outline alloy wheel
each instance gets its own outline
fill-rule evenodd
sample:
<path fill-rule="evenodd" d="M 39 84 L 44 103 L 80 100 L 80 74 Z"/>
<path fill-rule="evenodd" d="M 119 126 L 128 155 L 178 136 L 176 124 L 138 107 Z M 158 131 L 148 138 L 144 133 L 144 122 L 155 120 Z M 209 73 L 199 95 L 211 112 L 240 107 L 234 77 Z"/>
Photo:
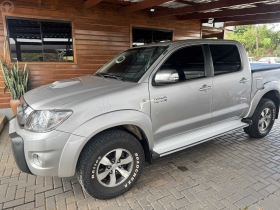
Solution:
<path fill-rule="evenodd" d="M 99 183 L 106 187 L 115 187 L 119 185 L 125 181 L 130 176 L 133 167 L 134 161 L 133 157 L 130 152 L 124 149 L 119 148 L 109 152 L 104 156 L 101 159 L 97 167 L 97 179 Z"/>
<path fill-rule="evenodd" d="M 268 108 L 266 108 L 261 112 L 261 116 L 260 116 L 258 124 L 259 130 L 262 133 L 264 133 L 269 126 L 271 122 L 272 117 L 272 113 L 270 109 Z"/>

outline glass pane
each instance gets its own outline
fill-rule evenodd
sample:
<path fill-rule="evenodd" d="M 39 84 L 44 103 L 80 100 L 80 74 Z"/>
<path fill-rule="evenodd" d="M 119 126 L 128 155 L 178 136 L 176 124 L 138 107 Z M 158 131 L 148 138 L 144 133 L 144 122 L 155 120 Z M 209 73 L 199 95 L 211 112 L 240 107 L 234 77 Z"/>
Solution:
<path fill-rule="evenodd" d="M 33 61 L 43 61 L 42 44 L 40 29 L 40 22 L 32 20 L 9 19 L 7 21 L 10 47 L 11 61 L 26 61 L 24 62 Z"/>
<path fill-rule="evenodd" d="M 11 58 L 12 61 L 37 62 L 73 62 L 74 60 L 73 54 L 72 35 L 72 28 L 70 22 L 52 21 L 35 20 L 29 19 L 7 18 L 8 31 L 9 35 L 9 39 Z"/>
<path fill-rule="evenodd" d="M 240 55 L 237 46 L 233 45 L 210 45 L 210 49 L 212 57 L 214 69 L 214 74 L 216 75 L 229 73 L 239 71 L 241 68 L 241 64 Z"/>
<path fill-rule="evenodd" d="M 205 77 L 204 59 L 204 55 L 203 50 L 201 46 L 194 46 L 192 47 L 187 47 L 179 50 L 172 54 L 161 67 L 160 70 L 174 70 L 178 72 L 180 81 L 191 79 L 202 78 L 200 77 Z"/>
<path fill-rule="evenodd" d="M 172 31 L 167 31 L 157 30 L 153 30 L 153 42 L 155 43 L 159 42 L 163 42 L 172 41 L 172 33 L 173 35 Z"/>
<path fill-rule="evenodd" d="M 145 73 L 149 68 L 167 48 L 167 46 L 162 46 L 160 47 L 144 47 L 132 49 L 126 51 L 122 53 L 115 58 L 99 70 L 97 75 L 101 74 L 106 77 L 114 75 L 120 77 L 125 81 L 138 82 L 139 80 Z"/>
<path fill-rule="evenodd" d="M 41 24 L 42 29 L 43 45 L 43 60 L 46 62 L 73 62 L 74 58 L 73 57 L 72 36 L 71 23 L 63 22 L 46 21 L 42 21 Z"/>
<path fill-rule="evenodd" d="M 133 43 L 133 47 L 139 46 L 151 43 L 164 42 L 168 41 L 172 41 L 172 37 L 173 33 L 171 30 L 151 29 L 147 28 L 134 28 L 132 29 Z"/>
<path fill-rule="evenodd" d="M 152 30 L 146 29 L 134 29 L 132 30 L 133 38 L 133 44 L 134 48 L 136 46 L 140 46 L 146 44 L 152 43 Z"/>

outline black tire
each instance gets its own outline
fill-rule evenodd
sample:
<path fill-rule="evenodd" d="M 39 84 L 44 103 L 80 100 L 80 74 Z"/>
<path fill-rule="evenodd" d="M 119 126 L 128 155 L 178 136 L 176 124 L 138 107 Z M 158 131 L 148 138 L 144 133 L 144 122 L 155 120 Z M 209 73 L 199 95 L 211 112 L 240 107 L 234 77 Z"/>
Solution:
<path fill-rule="evenodd" d="M 268 99 L 262 98 L 259 103 L 252 117 L 251 118 L 253 122 L 251 126 L 244 128 L 244 130 L 250 137 L 257 138 L 261 138 L 265 137 L 269 133 L 273 126 L 275 120 L 276 114 L 276 109 L 275 105 L 273 101 Z M 263 131 L 259 126 L 259 119 L 260 121 L 262 117 L 261 113 L 266 109 L 269 109 L 271 113 L 271 118 L 270 123 L 267 125 Z"/>
<path fill-rule="evenodd" d="M 129 191 L 138 179 L 143 169 L 145 158 L 143 149 L 139 141 L 132 135 L 122 130 L 113 129 L 101 133 L 95 136 L 84 148 L 79 158 L 77 165 L 77 177 L 82 187 L 89 195 L 98 199 L 110 199 Z M 128 167 L 126 168 L 121 168 L 131 172 L 130 175 L 125 178 L 120 174 L 118 165 L 108 166 L 113 168 L 109 169 L 101 163 L 104 157 L 106 157 L 111 160 L 108 156 L 115 158 L 117 152 L 111 153 L 117 149 L 123 149 L 122 156 L 119 160 L 122 161 L 126 157 L 130 156 L 133 162 L 129 163 L 131 166 L 125 165 L 119 167 Z M 119 186 L 108 186 L 110 183 L 111 175 L 115 175 L 115 177 L 120 177 L 116 180 L 121 180 Z M 116 174 L 108 174 L 102 181 L 98 180 L 102 172 L 105 172 L 111 170 Z"/>

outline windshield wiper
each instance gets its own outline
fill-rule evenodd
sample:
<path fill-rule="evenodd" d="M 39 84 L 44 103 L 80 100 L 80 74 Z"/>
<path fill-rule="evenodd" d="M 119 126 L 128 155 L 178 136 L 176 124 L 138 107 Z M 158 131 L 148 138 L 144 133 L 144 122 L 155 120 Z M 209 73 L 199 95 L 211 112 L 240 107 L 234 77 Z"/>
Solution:
<path fill-rule="evenodd" d="M 102 78 L 106 78 L 105 77 L 103 74 L 96 72 L 98 73 L 93 74 L 96 76 L 101 76 Z"/>
<path fill-rule="evenodd" d="M 104 74 L 98 73 L 98 75 L 100 75 L 104 78 L 108 78 L 106 77 L 111 78 L 112 78 L 116 79 L 120 81 L 124 81 L 123 77 L 118 76 L 111 74 Z"/>

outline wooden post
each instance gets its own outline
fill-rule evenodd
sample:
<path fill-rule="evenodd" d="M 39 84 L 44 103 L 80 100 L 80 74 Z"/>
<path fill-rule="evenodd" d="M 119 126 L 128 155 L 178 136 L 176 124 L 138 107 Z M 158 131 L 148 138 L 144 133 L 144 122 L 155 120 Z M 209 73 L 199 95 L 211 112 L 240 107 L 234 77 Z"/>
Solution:
<path fill-rule="evenodd" d="M 16 41 L 16 38 L 15 40 L 16 51 L 17 59 L 18 61 L 22 61 L 21 51 L 21 47 L 20 43 Z"/>

